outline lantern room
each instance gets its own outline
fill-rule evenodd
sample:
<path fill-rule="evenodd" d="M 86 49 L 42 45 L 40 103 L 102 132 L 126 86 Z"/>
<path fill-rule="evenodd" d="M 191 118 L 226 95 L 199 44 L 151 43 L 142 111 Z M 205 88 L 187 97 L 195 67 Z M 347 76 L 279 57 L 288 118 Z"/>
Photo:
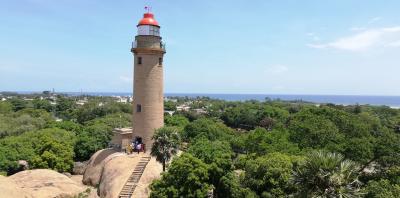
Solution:
<path fill-rule="evenodd" d="M 145 35 L 156 36 L 160 36 L 160 27 L 158 23 L 154 18 L 154 14 L 153 14 L 149 12 L 147 13 L 145 13 L 144 16 L 139 22 L 137 26 L 138 28 L 138 35 Z"/>

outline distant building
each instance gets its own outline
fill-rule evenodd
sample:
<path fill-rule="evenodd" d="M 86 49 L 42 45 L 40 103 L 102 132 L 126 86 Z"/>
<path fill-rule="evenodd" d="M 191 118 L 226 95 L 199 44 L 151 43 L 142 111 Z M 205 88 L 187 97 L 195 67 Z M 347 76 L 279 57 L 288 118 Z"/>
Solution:
<path fill-rule="evenodd" d="M 117 128 L 113 130 L 113 136 L 111 142 L 111 147 L 117 150 L 122 151 L 132 142 L 132 128 Z"/>
<path fill-rule="evenodd" d="M 169 111 L 165 110 L 164 113 L 167 113 L 172 116 L 175 112 L 176 111 Z"/>
<path fill-rule="evenodd" d="M 181 104 L 183 105 L 180 105 L 176 107 L 177 111 L 189 111 L 190 110 L 190 106 L 186 104 Z"/>
<path fill-rule="evenodd" d="M 116 102 L 123 103 L 129 103 L 130 98 L 128 97 L 116 96 L 115 99 L 116 97 Z"/>
<path fill-rule="evenodd" d="M 193 109 L 196 113 L 201 114 L 205 114 L 208 112 L 204 109 L 200 108 L 198 109 Z"/>
<path fill-rule="evenodd" d="M 82 106 L 88 102 L 87 100 L 80 100 L 76 101 L 76 103 L 77 105 L 81 105 Z"/>

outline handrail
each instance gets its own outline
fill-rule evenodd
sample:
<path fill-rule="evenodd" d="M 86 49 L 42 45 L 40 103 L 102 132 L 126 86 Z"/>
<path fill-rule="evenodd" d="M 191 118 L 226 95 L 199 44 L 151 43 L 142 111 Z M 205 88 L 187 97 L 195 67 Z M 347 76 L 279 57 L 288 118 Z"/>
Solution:
<path fill-rule="evenodd" d="M 158 49 L 163 49 L 161 50 L 166 51 L 166 43 L 164 42 L 160 42 L 160 48 Z M 131 48 L 134 49 L 138 47 L 137 41 L 135 41 L 131 43 Z"/>

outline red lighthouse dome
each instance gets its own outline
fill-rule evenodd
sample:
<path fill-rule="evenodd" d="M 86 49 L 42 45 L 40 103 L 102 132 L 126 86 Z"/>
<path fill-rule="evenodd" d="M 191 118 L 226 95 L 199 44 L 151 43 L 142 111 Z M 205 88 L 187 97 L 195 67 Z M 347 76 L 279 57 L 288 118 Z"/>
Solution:
<path fill-rule="evenodd" d="M 137 26 L 146 25 L 151 25 L 155 26 L 160 27 L 158 23 L 154 18 L 154 14 L 153 14 L 149 12 L 147 13 L 145 13 L 144 16 L 139 22 Z"/>

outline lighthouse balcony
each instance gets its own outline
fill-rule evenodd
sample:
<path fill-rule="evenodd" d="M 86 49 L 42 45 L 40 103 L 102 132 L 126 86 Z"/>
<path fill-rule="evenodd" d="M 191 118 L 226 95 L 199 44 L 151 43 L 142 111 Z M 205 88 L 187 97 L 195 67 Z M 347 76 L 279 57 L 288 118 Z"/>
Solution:
<path fill-rule="evenodd" d="M 134 51 L 136 49 L 147 49 L 161 51 L 165 52 L 166 50 L 166 44 L 163 42 L 154 42 L 143 40 L 139 41 L 136 41 L 132 42 L 131 51 Z"/>

